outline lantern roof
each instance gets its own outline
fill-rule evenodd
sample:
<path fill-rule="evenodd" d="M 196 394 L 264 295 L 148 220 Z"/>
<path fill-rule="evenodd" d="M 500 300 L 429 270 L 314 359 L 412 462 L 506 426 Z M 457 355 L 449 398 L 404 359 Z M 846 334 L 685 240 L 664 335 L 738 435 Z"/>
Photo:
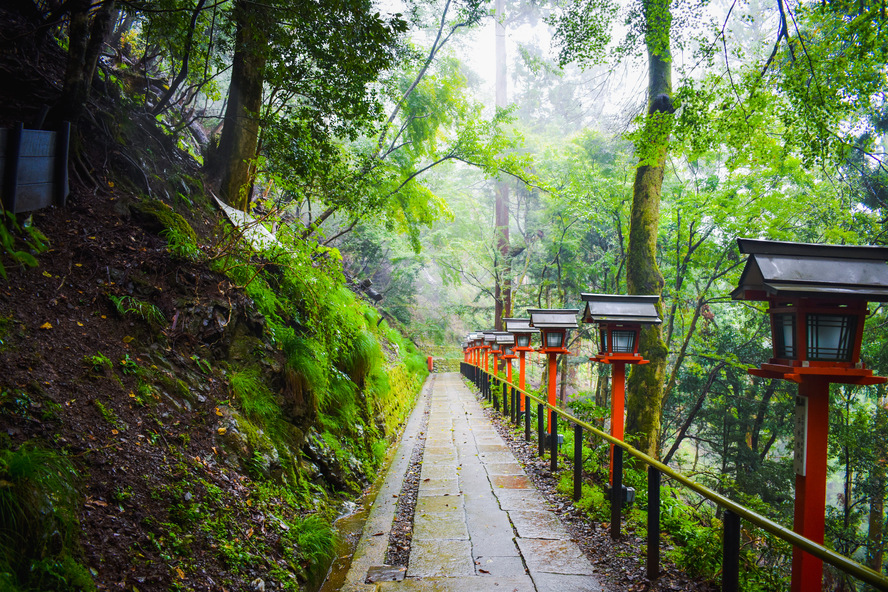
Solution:
<path fill-rule="evenodd" d="M 535 328 L 544 330 L 549 329 L 574 329 L 578 328 L 576 317 L 580 309 L 527 309 L 528 314 L 530 314 L 530 326 Z"/>
<path fill-rule="evenodd" d="M 888 247 L 829 245 L 772 241 L 737 238 L 740 252 L 749 255 L 738 286 L 730 295 L 736 300 L 764 300 L 776 296 L 860 300 L 888 302 Z"/>
<path fill-rule="evenodd" d="M 515 337 L 512 333 L 505 331 L 500 332 L 495 333 L 496 342 L 499 344 L 510 345 L 514 345 L 515 341 Z"/>
<path fill-rule="evenodd" d="M 529 333 L 536 334 L 540 332 L 539 329 L 530 326 L 530 318 L 504 318 L 503 320 L 507 331 L 511 333 Z"/>
<path fill-rule="evenodd" d="M 484 331 L 483 334 L 483 339 L 485 343 L 490 343 L 495 342 L 496 339 L 496 335 L 494 331 Z"/>
<path fill-rule="evenodd" d="M 620 295 L 581 293 L 581 299 L 587 303 L 581 320 L 587 323 L 608 323 L 612 322 L 621 323 L 660 324 L 662 321 L 657 312 L 656 307 L 660 297 L 656 295 Z"/>

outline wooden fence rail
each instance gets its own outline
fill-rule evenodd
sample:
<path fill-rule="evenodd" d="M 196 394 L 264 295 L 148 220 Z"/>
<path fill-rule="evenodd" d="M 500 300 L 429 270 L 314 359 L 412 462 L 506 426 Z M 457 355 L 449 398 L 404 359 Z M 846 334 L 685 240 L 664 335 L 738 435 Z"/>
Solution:
<path fill-rule="evenodd" d="M 722 585 L 723 592 L 735 592 L 739 590 L 739 559 L 741 519 L 755 525 L 852 576 L 869 584 L 878 590 L 888 591 L 888 577 L 830 549 L 826 548 L 698 483 L 620 440 L 577 418 L 563 409 L 550 405 L 544 400 L 475 365 L 463 362 L 461 370 L 463 375 L 477 386 L 481 393 L 499 409 L 500 387 L 505 399 L 507 389 L 524 398 L 525 416 L 525 437 L 530 440 L 530 417 L 531 401 L 536 402 L 539 446 L 539 455 L 543 457 L 545 449 L 549 448 L 552 472 L 557 469 L 557 449 L 558 443 L 556 418 L 560 416 L 568 423 L 614 445 L 614 482 L 611 492 L 612 515 L 611 532 L 613 538 L 620 537 L 620 514 L 623 501 L 623 488 L 619 486 L 622 476 L 622 457 L 624 452 L 648 465 L 648 553 L 646 565 L 649 579 L 655 579 L 659 573 L 659 526 L 660 476 L 663 474 L 714 503 L 725 510 Z M 553 412 L 551 437 L 546 438 L 544 423 L 547 408 Z M 514 423 L 520 423 L 520 416 L 517 420 L 509 418 Z M 576 480 L 578 467 L 574 467 Z M 508 415 L 508 410 L 504 408 L 504 414 Z"/>

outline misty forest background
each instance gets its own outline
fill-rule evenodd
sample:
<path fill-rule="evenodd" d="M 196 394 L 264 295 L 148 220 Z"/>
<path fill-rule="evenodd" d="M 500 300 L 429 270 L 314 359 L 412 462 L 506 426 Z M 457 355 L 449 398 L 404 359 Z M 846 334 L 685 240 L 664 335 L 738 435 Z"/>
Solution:
<path fill-rule="evenodd" d="M 662 326 L 645 332 L 641 350 L 652 362 L 629 377 L 628 432 L 636 444 L 699 480 L 784 523 L 791 523 L 793 385 L 751 378 L 745 370 L 770 358 L 770 331 L 762 306 L 729 301 L 743 264 L 735 237 L 838 244 L 888 245 L 888 35 L 884 1 L 564 0 L 555 3 L 460 0 L 409 0 L 403 3 L 178 0 L 33 2 L 17 0 L 21 13 L 45 24 L 38 34 L 56 37 L 68 56 L 62 101 L 47 114 L 48 121 L 83 121 L 97 96 L 113 97 L 150 116 L 198 163 L 215 196 L 247 212 L 313 260 L 321 258 L 357 281 L 370 278 L 383 299 L 376 306 L 430 354 L 459 359 L 465 333 L 501 327 L 502 317 L 523 317 L 527 307 L 580 308 L 580 292 L 662 294 Z M 888 395 L 884 387 L 832 387 L 828 544 L 884 573 Z M 601 423 L 609 403 L 608 371 L 587 361 L 595 351 L 593 331 L 585 327 L 569 335 L 571 355 L 560 358 L 560 402 Z M 880 375 L 888 374 L 888 310 L 871 304 L 861 358 Z M 754 545 L 762 568 L 781 563 L 765 547 Z M 534 388 L 544 379 L 541 359 L 533 358 L 529 371 Z"/>

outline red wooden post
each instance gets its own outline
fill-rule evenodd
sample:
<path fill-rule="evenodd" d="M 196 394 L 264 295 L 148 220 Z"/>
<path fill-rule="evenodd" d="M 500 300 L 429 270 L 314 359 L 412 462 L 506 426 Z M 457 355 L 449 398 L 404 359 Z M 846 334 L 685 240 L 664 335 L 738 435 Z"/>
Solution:
<path fill-rule="evenodd" d="M 611 422 L 611 435 L 616 438 L 622 441 L 624 437 L 625 382 L 625 362 L 611 361 L 612 369 Z M 613 484 L 613 458 L 614 444 L 610 445 L 610 483 Z"/>
<path fill-rule="evenodd" d="M 793 531 L 821 545 L 824 541 L 827 474 L 827 438 L 829 423 L 829 380 L 813 377 L 805 377 L 799 385 L 799 396 L 807 398 L 807 423 L 804 436 L 806 451 L 804 465 L 805 475 L 796 474 L 796 490 Z M 804 592 L 820 590 L 822 586 L 823 561 L 794 546 L 793 551 L 791 592 Z"/>
<path fill-rule="evenodd" d="M 527 353 L 523 350 L 519 352 L 519 387 L 521 390 L 525 390 L 525 353 Z M 524 412 L 525 410 L 524 406 L 525 404 L 523 396 L 521 399 L 521 411 Z"/>
<path fill-rule="evenodd" d="M 557 353 L 548 353 L 548 402 L 552 407 L 556 406 L 557 364 Z M 548 433 L 552 434 L 552 410 L 548 408 Z"/>

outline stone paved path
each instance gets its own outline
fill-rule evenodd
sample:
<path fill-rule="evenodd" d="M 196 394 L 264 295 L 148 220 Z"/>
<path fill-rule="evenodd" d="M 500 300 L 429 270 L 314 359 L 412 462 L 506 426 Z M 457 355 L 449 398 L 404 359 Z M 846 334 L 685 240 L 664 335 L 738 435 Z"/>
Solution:
<path fill-rule="evenodd" d="M 466 592 L 500 591 L 593 592 L 601 589 L 592 567 L 546 503 L 484 413 L 478 401 L 464 385 L 459 373 L 436 374 L 427 395 L 432 399 L 409 564 L 404 580 L 366 584 L 368 566 L 381 566 L 385 543 L 394 515 L 391 491 L 397 492 L 403 479 L 405 454 L 408 458 L 416 435 L 409 432 L 417 425 L 416 412 L 409 422 L 397 456 L 373 508 L 343 589 L 348 591 L 409 592 L 417 591 Z M 417 405 L 420 414 L 424 405 L 422 400 Z"/>

